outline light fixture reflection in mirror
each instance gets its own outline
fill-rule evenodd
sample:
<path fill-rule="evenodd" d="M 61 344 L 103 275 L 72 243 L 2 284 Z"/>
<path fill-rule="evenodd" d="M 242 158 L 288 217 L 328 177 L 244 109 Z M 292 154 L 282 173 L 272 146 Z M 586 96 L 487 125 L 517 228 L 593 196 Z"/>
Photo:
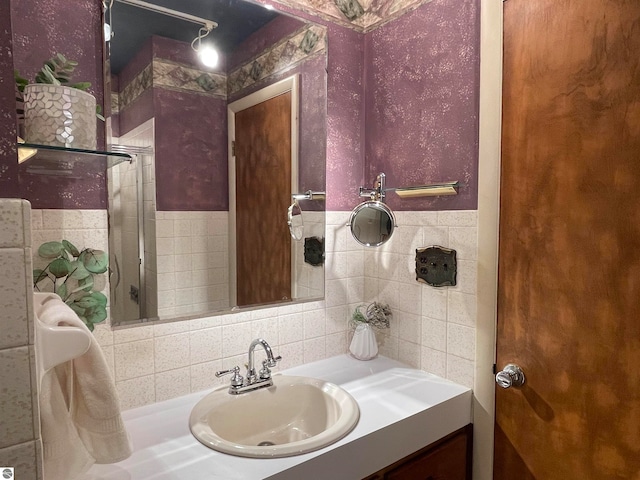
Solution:
<path fill-rule="evenodd" d="M 355 240 L 362 245 L 369 247 L 375 247 L 380 246 L 387 242 L 391 237 L 395 227 L 397 226 L 394 214 L 383 202 L 373 200 L 364 202 L 357 206 L 351 213 L 348 225 Z"/>
<path fill-rule="evenodd" d="M 219 57 L 218 52 L 209 44 L 203 44 L 202 39 L 209 35 L 214 27 L 212 22 L 207 22 L 205 26 L 199 29 L 198 36 L 192 41 L 191 46 L 204 66 L 211 68 L 218 66 Z"/>

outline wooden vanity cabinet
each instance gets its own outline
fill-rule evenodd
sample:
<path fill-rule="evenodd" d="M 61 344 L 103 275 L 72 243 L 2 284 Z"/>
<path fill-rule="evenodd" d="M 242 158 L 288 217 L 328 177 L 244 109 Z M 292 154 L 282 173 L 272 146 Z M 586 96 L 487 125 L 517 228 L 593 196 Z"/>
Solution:
<path fill-rule="evenodd" d="M 364 480 L 472 480 L 472 425 L 470 424 L 461 429 L 400 460 L 393 464 L 365 478 Z"/>

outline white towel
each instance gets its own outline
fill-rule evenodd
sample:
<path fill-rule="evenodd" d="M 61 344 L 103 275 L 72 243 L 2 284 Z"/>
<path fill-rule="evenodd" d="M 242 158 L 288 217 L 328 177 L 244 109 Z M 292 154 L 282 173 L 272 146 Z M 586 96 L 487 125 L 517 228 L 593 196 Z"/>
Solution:
<path fill-rule="evenodd" d="M 37 320 L 52 326 L 69 326 L 85 329 L 91 338 L 90 347 L 84 355 L 62 364 L 50 370 L 43 376 L 39 396 L 44 472 L 44 480 L 73 480 L 88 470 L 93 463 L 115 463 L 129 457 L 133 451 L 122 418 L 114 382 L 100 347 L 85 325 L 70 308 L 55 294 L 34 293 L 34 312 Z"/>

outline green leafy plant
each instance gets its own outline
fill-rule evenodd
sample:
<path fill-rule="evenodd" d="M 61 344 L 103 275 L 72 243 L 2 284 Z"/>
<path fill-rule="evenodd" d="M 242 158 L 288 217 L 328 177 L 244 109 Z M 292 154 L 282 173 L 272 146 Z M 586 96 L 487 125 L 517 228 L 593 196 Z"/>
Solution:
<path fill-rule="evenodd" d="M 377 302 L 373 302 L 367 306 L 363 304 L 358 306 L 355 310 L 350 320 L 351 327 L 354 327 L 361 323 L 367 323 L 377 328 L 381 329 L 390 327 L 390 318 L 393 316 L 389 305 Z"/>
<path fill-rule="evenodd" d="M 58 53 L 44 63 L 42 68 L 35 76 L 34 82 L 31 82 L 20 74 L 17 70 L 14 70 L 14 77 L 16 85 L 16 99 L 21 106 L 24 101 L 24 90 L 27 85 L 34 83 L 66 86 L 83 91 L 87 91 L 92 84 L 88 82 L 80 82 L 72 83 L 71 78 L 79 62 L 69 60 L 63 55 Z M 104 121 L 99 104 L 96 108 L 96 116 Z M 20 116 L 24 114 L 24 109 L 19 107 L 17 111 Z"/>
<path fill-rule="evenodd" d="M 104 321 L 107 316 L 106 306 L 107 302 L 106 296 L 98 291 L 94 291 L 94 275 L 104 274 L 108 268 L 108 256 L 104 251 L 87 248 L 80 251 L 67 240 L 44 242 L 38 249 L 38 256 L 50 261 L 44 269 L 34 269 L 33 273 L 34 283 L 34 288 L 39 291 L 43 288 L 47 288 L 46 284 L 51 283 L 53 292 L 59 295 L 66 304 L 72 309 L 92 332 L 95 324 Z"/>

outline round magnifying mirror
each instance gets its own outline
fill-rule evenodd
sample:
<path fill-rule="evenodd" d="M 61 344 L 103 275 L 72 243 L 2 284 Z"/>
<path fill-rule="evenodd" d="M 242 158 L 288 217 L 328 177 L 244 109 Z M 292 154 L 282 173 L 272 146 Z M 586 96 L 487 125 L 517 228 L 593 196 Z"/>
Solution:
<path fill-rule="evenodd" d="M 292 238 L 298 241 L 302 239 L 304 234 L 304 225 L 303 220 L 302 211 L 297 201 L 295 201 L 288 209 L 288 224 L 290 232 Z"/>
<path fill-rule="evenodd" d="M 373 247 L 380 246 L 390 239 L 396 224 L 395 218 L 393 212 L 383 203 L 379 201 L 366 201 L 359 205 L 352 211 L 349 222 L 351 232 L 356 241 L 364 246 Z"/>

